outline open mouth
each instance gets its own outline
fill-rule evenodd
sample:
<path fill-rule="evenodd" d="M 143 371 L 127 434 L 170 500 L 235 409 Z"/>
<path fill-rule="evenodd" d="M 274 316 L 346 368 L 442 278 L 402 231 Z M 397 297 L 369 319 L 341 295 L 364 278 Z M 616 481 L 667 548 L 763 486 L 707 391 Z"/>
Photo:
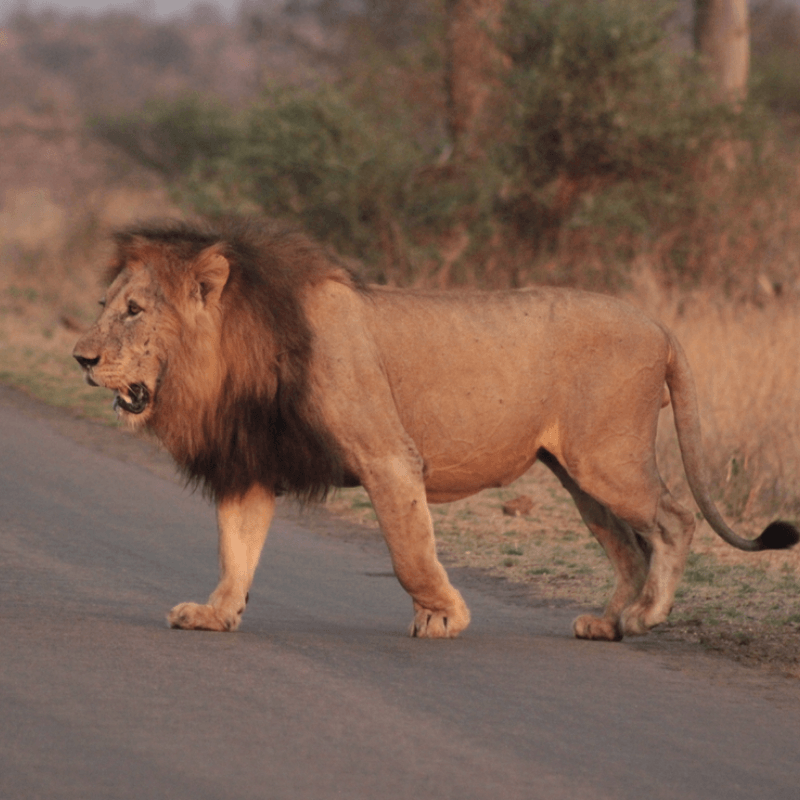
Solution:
<path fill-rule="evenodd" d="M 150 393 L 146 385 L 139 383 L 134 383 L 128 387 L 126 392 L 120 391 L 116 391 L 113 406 L 115 410 L 121 409 L 128 413 L 136 415 L 141 414 L 150 402 Z"/>

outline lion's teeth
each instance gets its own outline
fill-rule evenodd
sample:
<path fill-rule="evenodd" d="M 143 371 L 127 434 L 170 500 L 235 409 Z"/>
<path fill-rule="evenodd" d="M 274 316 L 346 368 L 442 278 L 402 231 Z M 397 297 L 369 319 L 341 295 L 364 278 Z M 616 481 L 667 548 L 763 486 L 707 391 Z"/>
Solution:
<path fill-rule="evenodd" d="M 115 412 L 123 408 L 122 403 L 130 405 L 130 397 L 126 393 L 119 390 L 115 390 L 112 408 Z"/>

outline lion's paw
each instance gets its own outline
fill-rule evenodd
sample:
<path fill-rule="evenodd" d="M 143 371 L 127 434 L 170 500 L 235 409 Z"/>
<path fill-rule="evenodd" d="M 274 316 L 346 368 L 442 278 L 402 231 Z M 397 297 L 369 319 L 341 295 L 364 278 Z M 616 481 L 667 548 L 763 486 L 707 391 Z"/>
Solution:
<path fill-rule="evenodd" d="M 241 614 L 225 615 L 210 605 L 199 604 L 190 602 L 180 604 L 174 607 L 167 616 L 167 622 L 171 628 L 213 631 L 233 631 L 237 629 L 241 620 Z"/>
<path fill-rule="evenodd" d="M 470 612 L 463 600 L 459 595 L 458 600 L 449 610 L 433 610 L 421 607 L 415 603 L 415 615 L 410 627 L 409 632 L 412 637 L 423 638 L 454 638 L 470 624 Z"/>
<path fill-rule="evenodd" d="M 573 625 L 573 632 L 576 638 L 595 640 L 618 641 L 622 639 L 622 634 L 617 624 L 614 620 L 604 617 L 598 617 L 590 615 L 581 615 L 574 620 Z"/>

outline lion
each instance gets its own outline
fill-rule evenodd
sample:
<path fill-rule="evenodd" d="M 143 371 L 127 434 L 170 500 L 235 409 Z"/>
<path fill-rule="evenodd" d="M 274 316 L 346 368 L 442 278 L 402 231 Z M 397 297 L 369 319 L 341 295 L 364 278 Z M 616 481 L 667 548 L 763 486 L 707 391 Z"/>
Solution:
<path fill-rule="evenodd" d="M 161 441 L 189 482 L 202 487 L 216 502 L 219 539 L 220 581 L 205 604 L 185 602 L 170 610 L 167 620 L 173 628 L 232 631 L 239 627 L 279 494 L 286 493 L 305 501 L 323 498 L 333 487 L 363 485 L 374 507 L 399 581 L 413 601 L 412 637 L 456 637 L 471 622 L 469 609 L 437 558 L 429 503 L 447 502 L 514 481 L 538 459 L 555 473 L 612 562 L 617 582 L 602 616 L 583 614 L 572 623 L 577 638 L 611 640 L 644 633 L 668 618 L 695 527 L 694 515 L 675 501 L 659 476 L 654 449 L 660 408 L 671 402 L 687 480 L 703 516 L 727 543 L 744 550 L 783 549 L 798 542 L 798 531 L 787 522 L 774 522 L 755 540 L 742 539 L 726 525 L 709 496 L 694 383 L 684 351 L 666 327 L 630 305 L 608 296 L 561 288 L 532 288 L 496 292 L 408 290 L 365 284 L 353 270 L 300 233 L 273 223 L 231 218 L 218 223 L 166 221 L 138 225 L 115 233 L 116 255 L 106 275 L 107 290 L 98 321 L 78 341 L 73 352 L 89 383 L 113 390 L 117 414 L 131 427 L 150 431 Z"/>

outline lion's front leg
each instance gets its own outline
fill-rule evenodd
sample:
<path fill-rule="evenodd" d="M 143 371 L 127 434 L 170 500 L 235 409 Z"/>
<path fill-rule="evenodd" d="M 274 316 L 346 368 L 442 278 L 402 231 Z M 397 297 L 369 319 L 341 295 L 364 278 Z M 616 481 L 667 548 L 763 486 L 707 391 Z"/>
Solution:
<path fill-rule="evenodd" d="M 167 618 L 169 625 L 174 628 L 220 631 L 232 631 L 238 629 L 247 601 L 247 597 L 273 515 L 275 506 L 275 494 L 259 486 L 253 486 L 241 497 L 227 499 L 219 503 L 217 509 L 219 540 L 220 579 L 217 587 L 210 596 L 207 604 L 181 603 L 173 608 Z"/>
<path fill-rule="evenodd" d="M 454 638 L 470 623 L 470 612 L 461 595 L 451 584 L 443 567 L 437 558 L 432 520 L 427 503 L 425 489 L 421 476 L 408 466 L 394 460 L 389 464 L 373 469 L 364 481 L 377 515 L 392 558 L 395 573 L 400 583 L 413 599 L 414 617 L 409 630 L 411 636 L 425 638 Z"/>

